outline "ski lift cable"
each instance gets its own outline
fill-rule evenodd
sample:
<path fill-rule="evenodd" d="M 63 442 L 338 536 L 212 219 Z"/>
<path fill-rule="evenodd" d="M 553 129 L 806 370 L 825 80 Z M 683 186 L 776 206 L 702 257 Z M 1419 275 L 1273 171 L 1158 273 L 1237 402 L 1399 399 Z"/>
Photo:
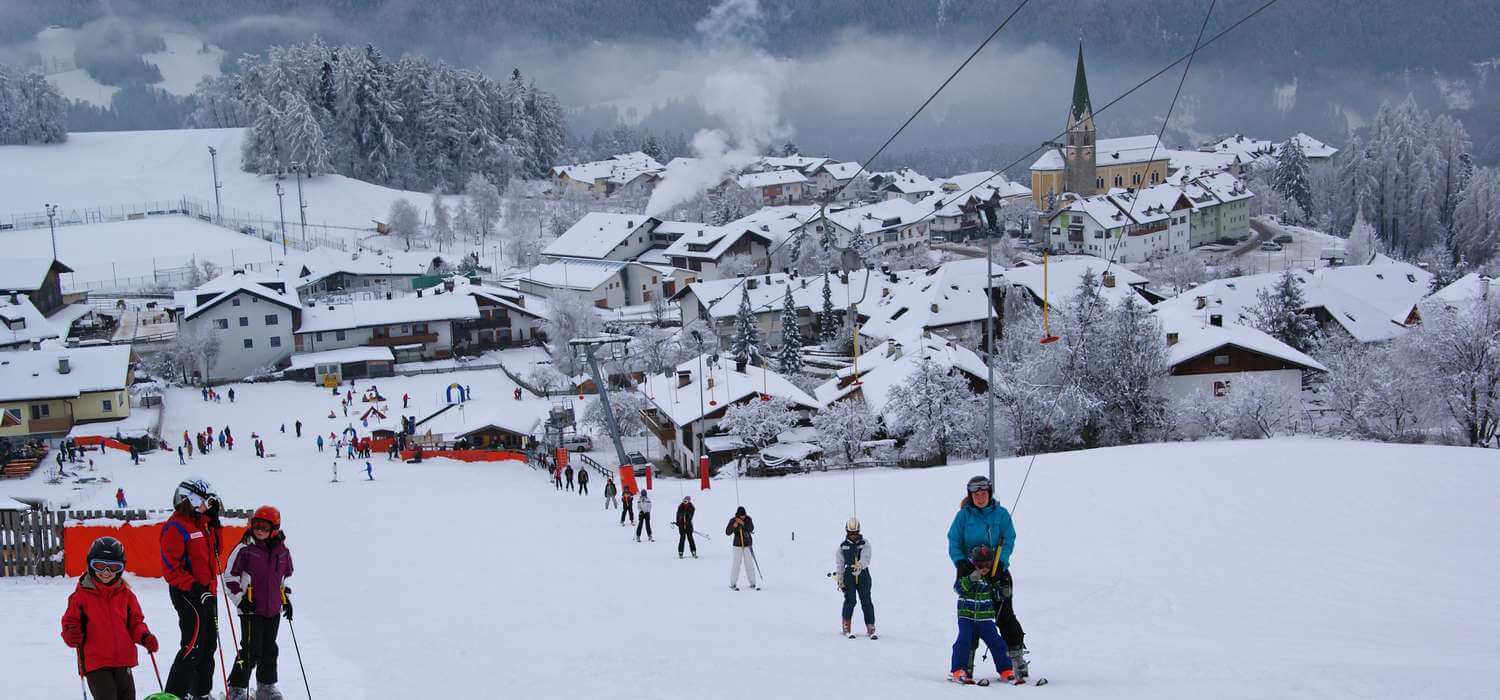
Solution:
<path fill-rule="evenodd" d="M 1206 48 L 1269 8 L 1281 0 L 1267 0 L 1258 7 L 1195 47 L 1193 51 L 1179 57 L 1143 79 L 1093 112 L 1096 117 L 1155 80 L 1174 67 L 1188 60 L 1200 50 Z M 1022 162 L 1035 156 L 1052 142 L 1064 137 L 1067 130 L 1063 130 L 1025 154 L 1009 162 L 989 177 L 982 180 L 959 193 L 954 201 L 961 199 Z M 778 251 L 789 243 L 800 240 L 808 234 L 799 232 L 788 237 L 767 251 L 768 260 Z M 707 305 L 711 307 L 724 300 L 745 282 L 741 279 Z M 907 225 L 914 225 L 934 216 L 937 211 L 929 211 Z M 835 197 L 855 181 L 852 177 L 849 182 L 833 192 Z M 799 221 L 798 228 L 811 221 L 810 217 Z"/>
<path fill-rule="evenodd" d="M 1183 85 L 1190 71 L 1193 60 L 1196 54 L 1203 45 L 1203 34 L 1215 8 L 1217 0 L 1210 0 L 1209 7 L 1205 14 L 1192 50 L 1187 56 L 1185 65 L 1176 90 L 1158 132 L 1158 144 L 1174 110 Z M 1028 465 L 1011 507 L 1011 514 L 1014 515 L 1039 453 L 1034 452 L 1028 461 Z M 1098 296 L 1103 287 L 1104 277 L 1110 274 L 1110 269 L 1114 263 L 1119 249 L 1117 237 L 1117 243 L 1112 249 L 1103 272 L 1094 290 L 1094 296 Z M 1060 402 L 1061 396 L 1060 391 L 1055 397 L 1047 413 L 1047 422 L 1051 421 Z M 1099 304 L 1089 304 L 1085 310 L 1086 315 L 1082 324 L 1085 328 L 1092 319 L 1093 314 Z M 1132 210 L 1139 197 L 1139 195 L 1132 200 Z M 1266 7 L 1279 0 L 1269 0 Z M 987 387 L 987 391 L 994 391 L 993 387 Z M 1154 145 L 1152 154 L 1153 158 L 1156 149 Z M 992 431 L 994 426 L 989 426 Z"/>

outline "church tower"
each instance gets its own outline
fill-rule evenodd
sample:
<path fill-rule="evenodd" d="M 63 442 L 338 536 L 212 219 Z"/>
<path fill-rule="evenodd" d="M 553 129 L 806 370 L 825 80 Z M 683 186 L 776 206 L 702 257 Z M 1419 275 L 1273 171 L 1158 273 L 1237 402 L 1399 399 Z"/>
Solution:
<path fill-rule="evenodd" d="M 1066 191 L 1088 197 L 1101 191 L 1097 186 L 1095 153 L 1096 137 L 1091 104 L 1087 84 L 1081 42 L 1078 51 L 1075 80 L 1071 105 L 1067 122 L 1066 144 L 1063 151 L 1065 173 L 1063 182 Z"/>

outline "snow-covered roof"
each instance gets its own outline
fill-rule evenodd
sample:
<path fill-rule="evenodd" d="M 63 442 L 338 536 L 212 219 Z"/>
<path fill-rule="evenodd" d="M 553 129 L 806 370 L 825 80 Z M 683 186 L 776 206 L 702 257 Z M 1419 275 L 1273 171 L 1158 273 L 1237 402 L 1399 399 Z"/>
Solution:
<path fill-rule="evenodd" d="M 319 247 L 312 250 L 290 255 L 271 268 L 274 273 L 292 280 L 299 286 L 311 284 L 334 274 L 343 274 L 367 276 L 402 276 L 411 277 L 429 274 L 434 256 L 431 252 L 358 250 L 350 252 L 324 247 Z"/>
<path fill-rule="evenodd" d="M 710 260 L 718 260 L 730 249 L 747 236 L 760 238 L 763 244 L 769 245 L 772 241 L 767 235 L 747 227 L 731 225 L 720 226 L 699 225 L 696 231 L 673 242 L 663 253 L 668 256 L 680 256 Z"/>
<path fill-rule="evenodd" d="M 1409 328 L 1406 324 L 1416 306 L 1427 294 L 1432 274 L 1410 264 L 1391 261 L 1383 264 L 1357 265 L 1318 269 L 1315 273 L 1297 269 L 1293 273 L 1302 287 L 1304 299 L 1303 309 L 1322 309 L 1353 337 L 1362 342 L 1389 340 L 1405 333 Z M 1203 316 L 1220 313 L 1226 323 L 1248 321 L 1250 309 L 1257 304 L 1257 291 L 1274 289 L 1283 273 L 1273 272 L 1210 281 L 1159 303 L 1157 307 L 1175 312 Z M 1205 308 L 1198 308 L 1200 296 Z"/>
<path fill-rule="evenodd" d="M 565 174 L 571 179 L 591 183 L 601 180 L 606 180 L 619 184 L 625 184 L 643 174 L 650 174 L 662 171 L 664 167 L 653 158 L 639 151 L 615 155 L 605 160 L 553 167 L 550 173 L 552 177 L 558 177 Z"/>
<path fill-rule="evenodd" d="M 0 401 L 18 401 L 32 399 L 76 397 L 84 393 L 125 389 L 132 348 L 122 345 L 24 351 L 0 353 Z M 59 358 L 68 358 L 70 371 L 66 373 L 59 372 Z"/>
<path fill-rule="evenodd" d="M 823 276 L 809 276 L 792 278 L 783 272 L 765 275 L 755 275 L 746 279 L 730 278 L 693 283 L 687 286 L 681 294 L 692 293 L 703 304 L 708 307 L 709 315 L 718 320 L 736 315 L 743 294 L 748 294 L 752 310 L 758 313 L 782 310 L 786 290 L 790 286 L 794 305 L 799 309 L 821 310 Z M 863 302 L 860 306 L 861 313 L 876 302 L 886 290 L 921 271 L 906 271 L 888 274 L 857 269 L 849 274 L 849 284 L 844 284 L 836 274 L 830 274 L 828 278 L 832 303 L 837 309 L 847 308 L 851 295 L 856 303 Z"/>
<path fill-rule="evenodd" d="M 809 175 L 815 173 L 818 168 L 832 160 L 825 157 L 812 157 L 798 155 L 780 157 L 776 156 L 763 157 L 759 163 L 764 170 L 797 170 Z"/>
<path fill-rule="evenodd" d="M 546 299 L 535 295 L 527 294 L 517 289 L 503 286 L 476 284 L 461 276 L 451 278 L 454 284 L 453 293 L 468 294 L 494 303 L 516 313 L 537 318 L 548 318 L 548 308 Z"/>
<path fill-rule="evenodd" d="M 358 346 L 354 347 L 316 352 L 293 354 L 290 358 L 289 370 L 295 370 L 311 368 L 319 364 L 337 364 L 375 361 L 394 362 L 394 355 L 389 347 L 381 346 Z"/>
<path fill-rule="evenodd" d="M 776 372 L 768 368 L 749 366 L 744 373 L 736 371 L 733 360 L 721 355 L 716 366 L 711 365 L 707 356 L 702 359 L 704 371 L 712 381 L 711 386 L 699 372 L 699 358 L 695 357 L 677 366 L 676 371 L 690 372 L 690 381 L 680 388 L 676 372 L 666 376 L 660 373 L 645 375 L 639 389 L 655 407 L 680 427 L 722 410 L 727 406 L 759 394 L 785 399 L 796 408 L 817 409 L 820 405 L 817 400 Z"/>
<path fill-rule="evenodd" d="M 54 322 L 43 315 L 34 305 L 27 294 L 15 293 L 13 304 L 11 294 L 0 293 L 0 346 L 8 346 L 38 341 L 50 338 L 62 338 L 67 336 L 71 323 L 63 324 Z"/>
<path fill-rule="evenodd" d="M 534 267 L 523 276 L 526 281 L 554 288 L 590 291 L 602 285 L 617 275 L 627 266 L 627 262 L 586 258 L 563 258 Z"/>
<path fill-rule="evenodd" d="M 841 182 L 846 181 L 854 177 L 861 170 L 861 163 L 852 161 L 848 162 L 830 162 L 822 163 L 813 173 L 826 172 L 834 179 Z"/>
<path fill-rule="evenodd" d="M 1166 150 L 1155 135 L 1137 136 L 1106 139 L 1098 139 L 1095 153 L 1096 165 L 1100 167 L 1149 162 L 1167 159 Z M 1029 168 L 1034 171 L 1062 170 L 1065 166 L 1059 150 L 1052 149 L 1043 153 Z"/>
<path fill-rule="evenodd" d="M 452 439 L 459 438 L 477 431 L 492 427 L 523 435 L 536 434 L 540 419 L 534 412 L 519 410 L 510 405 L 496 402 L 482 403 L 472 401 L 451 405 L 418 422 L 417 434 L 430 433 Z"/>
<path fill-rule="evenodd" d="M 725 224 L 726 227 L 736 227 L 754 230 L 770 239 L 774 243 L 780 243 L 815 216 L 819 207 L 815 205 L 783 205 L 762 208 L 748 215 Z"/>
<path fill-rule="evenodd" d="M 745 189 L 760 188 L 808 182 L 807 178 L 800 170 L 773 170 L 769 171 L 743 174 L 737 177 L 736 182 L 740 187 Z"/>
<path fill-rule="evenodd" d="M 947 263 L 908 277 L 890 287 L 889 292 L 878 298 L 873 306 L 867 303 L 860 309 L 869 318 L 860 328 L 860 334 L 877 339 L 914 336 L 924 331 L 983 320 L 994 313 L 986 292 L 986 259 L 970 259 Z M 1004 269 L 996 265 L 995 272 L 1000 273 Z"/>
<path fill-rule="evenodd" d="M 1221 326 L 1212 325 L 1202 314 L 1186 313 L 1178 308 L 1154 308 L 1163 333 L 1176 334 L 1177 340 L 1168 346 L 1168 364 L 1175 366 L 1225 347 L 1232 346 L 1314 370 L 1327 371 L 1325 367 L 1308 355 L 1257 329 L 1237 323 L 1227 321 Z"/>
<path fill-rule="evenodd" d="M 925 216 L 928 210 L 917 204 L 901 198 L 895 198 L 860 207 L 829 212 L 825 215 L 830 221 L 851 232 L 858 228 L 867 234 L 909 225 Z"/>
<path fill-rule="evenodd" d="M 1477 300 L 1487 293 L 1491 298 L 1500 299 L 1500 278 L 1491 278 L 1475 273 L 1469 273 L 1432 294 L 1430 301 L 1454 307 Z"/>
<path fill-rule="evenodd" d="M 1275 150 L 1275 145 L 1269 140 L 1252 139 L 1241 134 L 1235 134 L 1224 139 L 1203 149 L 1208 152 L 1233 154 L 1238 156 L 1243 164 L 1248 164 L 1260 157 L 1272 154 Z"/>
<path fill-rule="evenodd" d="M 71 268 L 50 258 L 27 257 L 29 258 L 8 258 L 0 259 L 0 291 L 34 291 L 40 289 L 45 281 L 47 275 L 54 265 L 58 266 L 60 272 L 72 272 Z"/>
<path fill-rule="evenodd" d="M 1305 133 L 1300 132 L 1292 137 L 1288 141 L 1296 141 L 1308 159 L 1317 160 L 1330 158 L 1336 154 L 1340 149 L 1331 146 Z M 1278 144 L 1278 148 L 1284 146 L 1285 142 Z"/>
<path fill-rule="evenodd" d="M 605 212 L 590 212 L 584 216 L 542 251 L 544 255 L 556 257 L 605 258 L 618 246 L 626 242 L 642 228 L 651 229 L 658 223 L 657 219 L 638 214 L 624 214 Z"/>
<path fill-rule="evenodd" d="M 457 293 L 425 293 L 421 296 L 412 296 L 395 299 L 382 299 L 358 301 L 346 304 L 310 306 L 304 309 L 297 333 L 309 333 L 414 323 L 470 319 L 480 318 L 478 308 L 473 296 Z"/>
<path fill-rule="evenodd" d="M 239 293 L 243 292 L 292 309 L 298 309 L 302 306 L 297 294 L 288 291 L 289 284 L 285 278 L 236 270 L 221 275 L 193 289 L 174 292 L 173 307 L 182 311 L 183 319 L 190 319 Z"/>
<path fill-rule="evenodd" d="M 1233 152 L 1209 152 L 1194 150 L 1181 150 L 1171 149 L 1166 151 L 1169 162 L 1169 169 L 1175 172 L 1185 167 L 1189 167 L 1201 172 L 1224 171 L 1243 163 L 1238 154 Z"/>
<path fill-rule="evenodd" d="M 913 194 L 924 195 L 937 191 L 942 184 L 938 181 L 927 177 L 910 169 L 903 169 L 894 173 L 887 173 L 882 179 L 881 190 L 896 192 L 900 194 Z"/>
<path fill-rule="evenodd" d="M 1143 285 L 1148 282 L 1146 278 L 1121 265 L 1110 266 L 1108 260 L 1088 255 L 1060 255 L 1050 257 L 1045 274 L 1045 290 L 1049 304 L 1057 306 L 1064 305 L 1073 298 L 1085 273 L 1091 272 L 1095 277 L 1101 296 L 1117 304 L 1127 296 L 1135 294 L 1135 285 Z M 1007 283 L 1025 288 L 1038 299 L 1044 298 L 1044 267 L 1040 264 L 1013 267 L 1005 270 L 999 274 Z M 1116 279 L 1113 287 L 1104 286 L 1097 281 L 1107 268 Z"/>
<path fill-rule="evenodd" d="M 955 369 L 982 381 L 987 379 L 987 369 L 982 359 L 972 351 L 958 344 L 930 334 L 909 334 L 885 340 L 860 355 L 857 363 L 859 384 L 853 383 L 856 377 L 855 364 L 839 370 L 834 377 L 815 388 L 815 394 L 820 403 L 825 406 L 858 392 L 872 413 L 879 415 L 884 413 L 892 389 L 906 381 L 925 358 L 940 366 Z"/>

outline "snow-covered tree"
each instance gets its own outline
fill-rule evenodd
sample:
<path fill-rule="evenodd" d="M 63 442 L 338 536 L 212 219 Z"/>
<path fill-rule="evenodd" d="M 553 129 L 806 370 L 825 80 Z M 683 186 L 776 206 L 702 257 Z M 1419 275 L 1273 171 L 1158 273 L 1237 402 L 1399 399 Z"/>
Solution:
<path fill-rule="evenodd" d="M 1424 378 L 1423 387 L 1439 401 L 1465 444 L 1476 446 L 1490 446 L 1500 425 L 1500 299 L 1492 294 L 1452 308 L 1432 308 L 1413 332 L 1413 340 L 1421 349 L 1421 360 L 1408 369 L 1420 372 Z"/>
<path fill-rule="evenodd" d="M 287 170 L 287 150 L 284 137 L 281 130 L 285 124 L 282 114 L 270 101 L 262 98 L 254 102 L 250 108 L 252 124 L 242 144 L 242 166 L 246 171 L 255 173 L 279 175 Z"/>
<path fill-rule="evenodd" d="M 1275 287 L 1257 291 L 1257 303 L 1248 309 L 1251 325 L 1300 351 L 1307 352 L 1314 346 L 1318 332 L 1317 320 L 1302 311 L 1306 303 L 1300 283 L 1292 270 L 1286 270 L 1279 279 Z"/>
<path fill-rule="evenodd" d="M 450 220 L 450 213 L 439 190 L 434 190 L 432 194 L 431 203 L 433 218 L 430 228 L 430 235 L 433 241 L 438 245 L 439 251 L 442 251 L 444 246 L 453 244 L 455 236 Z"/>
<path fill-rule="evenodd" d="M 802 347 L 803 343 L 797 309 L 791 294 L 791 286 L 787 285 L 785 292 L 781 317 L 782 331 L 782 345 L 778 352 L 778 370 L 782 375 L 791 376 L 800 374 L 803 369 Z"/>
<path fill-rule="evenodd" d="M 1191 251 L 1188 251 L 1163 257 L 1150 273 L 1153 279 L 1170 288 L 1174 294 L 1179 294 L 1208 280 L 1209 272 L 1201 256 Z"/>
<path fill-rule="evenodd" d="M 983 451 L 987 433 L 983 428 L 984 403 L 971 389 L 966 379 L 954 369 L 923 358 L 905 381 L 892 388 L 886 409 L 894 431 L 906 439 L 905 452 L 915 458 L 936 457 L 946 464 L 950 455 L 969 456 Z"/>
<path fill-rule="evenodd" d="M 1452 247 L 1455 253 L 1472 264 L 1482 264 L 1494 258 L 1500 250 L 1500 170 L 1489 168 L 1480 168 L 1474 172 L 1464 188 L 1458 195 L 1452 222 Z"/>
<path fill-rule="evenodd" d="M 640 410 L 647 407 L 647 400 L 635 389 L 618 390 L 610 391 L 610 401 L 617 426 L 624 437 L 633 437 L 645 435 L 646 430 L 641 418 Z M 589 402 L 580 421 L 598 435 L 609 436 L 608 423 L 603 410 L 604 401 Z"/>
<path fill-rule="evenodd" d="M 764 258 L 757 258 L 747 253 L 725 255 L 718 264 L 716 271 L 722 278 L 729 278 L 756 275 L 764 272 Z"/>
<path fill-rule="evenodd" d="M 798 418 L 787 401 L 780 397 L 772 397 L 768 400 L 758 397 L 753 397 L 749 400 L 729 406 L 719 426 L 729 434 L 737 438 L 743 446 L 752 452 L 757 452 L 776 441 L 778 435 L 796 425 Z"/>
<path fill-rule="evenodd" d="M 393 202 L 388 215 L 387 226 L 393 235 L 403 240 L 406 250 L 410 251 L 412 242 L 420 237 L 422 230 L 421 216 L 415 206 L 408 199 L 402 198 Z"/>
<path fill-rule="evenodd" d="M 555 367 L 569 376 L 574 376 L 584 371 L 585 363 L 577 356 L 569 342 L 573 339 L 598 335 L 603 329 L 603 324 L 593 307 L 579 296 L 569 294 L 556 296 L 548 300 L 551 315 L 547 323 L 547 345 Z"/>
<path fill-rule="evenodd" d="M 1277 155 L 1276 164 L 1272 177 L 1272 187 L 1283 196 L 1295 202 L 1304 213 L 1312 213 L 1312 193 L 1309 178 L 1309 164 L 1299 141 L 1294 138 L 1286 141 Z"/>
<path fill-rule="evenodd" d="M 761 359 L 760 350 L 759 325 L 748 296 L 748 289 L 742 284 L 742 299 L 736 315 L 735 328 L 731 343 L 730 354 L 736 362 L 747 362 L 758 364 Z"/>
<path fill-rule="evenodd" d="M 66 103 L 56 88 L 39 73 L 0 64 L 0 144 L 35 144 L 61 143 L 67 140 L 66 117 Z"/>
<path fill-rule="evenodd" d="M 489 234 L 493 233 L 495 225 L 500 216 L 502 203 L 499 189 L 482 175 L 476 173 L 471 175 L 465 186 L 465 190 L 472 208 L 473 223 L 479 234 L 479 242 L 482 244 Z"/>
<path fill-rule="evenodd" d="M 279 115 L 280 123 L 277 131 L 285 148 L 288 165 L 297 164 L 307 176 L 313 176 L 328 172 L 331 168 L 329 148 L 320 122 L 306 99 L 299 94 L 288 92 L 283 93 L 282 102 L 285 106 Z"/>
<path fill-rule="evenodd" d="M 477 226 L 471 205 L 468 197 L 460 197 L 454 211 L 452 225 L 455 235 L 466 241 L 477 238 Z"/>
<path fill-rule="evenodd" d="M 829 274 L 825 271 L 823 275 L 823 282 L 821 294 L 822 300 L 821 308 L 818 319 L 818 336 L 820 343 L 831 343 L 837 338 L 842 322 L 842 318 L 833 305 L 832 301 Z"/>
<path fill-rule="evenodd" d="M 1338 420 L 1337 433 L 1359 438 L 1396 442 L 1409 442 L 1420 438 L 1423 426 L 1430 423 L 1432 397 L 1425 384 L 1424 372 L 1412 370 L 1424 363 L 1421 349 L 1410 334 L 1390 343 L 1365 344 L 1342 334 L 1320 343 L 1317 356 L 1328 369 L 1319 393 Z"/>
<path fill-rule="evenodd" d="M 877 417 L 872 414 L 863 400 L 858 396 L 834 402 L 817 413 L 813 418 L 813 426 L 816 430 L 818 444 L 824 451 L 827 458 L 845 464 L 853 464 L 862 452 L 863 444 L 875 435 L 878 423 Z"/>
<path fill-rule="evenodd" d="M 1354 225 L 1350 231 L 1346 248 L 1346 263 L 1352 265 L 1364 265 L 1369 263 L 1380 250 L 1380 245 L 1374 227 L 1365 220 L 1362 214 L 1357 214 Z"/>
<path fill-rule="evenodd" d="M 1205 390 L 1200 390 L 1178 403 L 1176 413 L 1177 426 L 1186 434 L 1207 437 L 1224 437 L 1238 439 L 1259 439 L 1295 433 L 1303 418 L 1303 411 L 1298 391 L 1283 383 L 1255 372 L 1247 372 L 1230 379 L 1224 396 L 1216 396 Z"/>
<path fill-rule="evenodd" d="M 1134 294 L 1110 309 L 1103 340 L 1108 355 L 1116 360 L 1093 365 L 1089 381 L 1099 402 L 1105 409 L 1102 413 L 1101 440 L 1106 444 L 1131 444 L 1161 439 L 1165 435 L 1170 421 L 1165 385 L 1168 369 L 1168 356 L 1163 334 L 1149 307 L 1139 302 Z"/>

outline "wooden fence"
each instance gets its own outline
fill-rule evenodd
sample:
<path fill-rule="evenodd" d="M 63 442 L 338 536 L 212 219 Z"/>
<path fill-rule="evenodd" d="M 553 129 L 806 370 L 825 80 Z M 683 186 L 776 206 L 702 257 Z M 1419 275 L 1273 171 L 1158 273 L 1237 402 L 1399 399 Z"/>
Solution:
<path fill-rule="evenodd" d="M 125 509 L 93 510 L 52 510 L 0 511 L 0 577 L 33 576 L 65 576 L 63 556 L 63 530 L 66 523 L 94 519 L 110 519 L 124 521 L 167 518 L 172 511 L 165 510 Z M 225 509 L 221 518 L 249 518 L 253 511 L 242 509 Z"/>

